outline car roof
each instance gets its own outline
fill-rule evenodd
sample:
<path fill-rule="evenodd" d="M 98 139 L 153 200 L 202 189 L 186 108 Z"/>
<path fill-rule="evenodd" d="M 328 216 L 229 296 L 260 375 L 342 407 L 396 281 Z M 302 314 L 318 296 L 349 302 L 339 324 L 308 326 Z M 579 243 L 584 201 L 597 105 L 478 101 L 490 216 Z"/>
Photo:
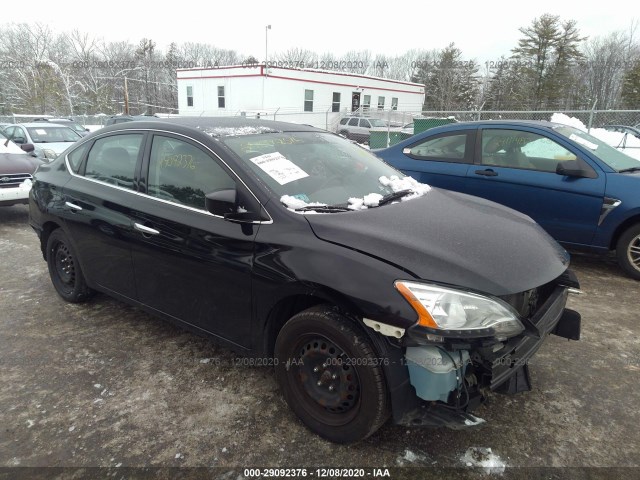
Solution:
<path fill-rule="evenodd" d="M 70 128 L 69 126 L 65 125 L 58 124 L 54 122 L 31 122 L 27 123 L 21 123 L 15 124 L 13 125 L 20 126 L 31 128 L 33 127 L 36 128 L 50 127 L 52 126 L 57 127 Z"/>
<path fill-rule="evenodd" d="M 238 136 L 265 133 L 298 132 L 302 131 L 319 132 L 326 132 L 324 130 L 307 125 L 278 121 L 240 117 L 193 117 L 155 118 L 151 120 L 137 120 L 108 126 L 103 128 L 100 132 L 116 131 L 125 129 L 146 128 L 158 129 L 158 125 L 162 123 L 173 126 L 190 128 L 201 131 L 215 137 Z"/>

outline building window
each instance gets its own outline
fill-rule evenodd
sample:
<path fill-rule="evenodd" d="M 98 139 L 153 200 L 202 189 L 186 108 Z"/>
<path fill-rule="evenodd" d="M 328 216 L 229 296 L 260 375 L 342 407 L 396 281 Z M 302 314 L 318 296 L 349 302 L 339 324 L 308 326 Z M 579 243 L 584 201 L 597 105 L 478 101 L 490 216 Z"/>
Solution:
<path fill-rule="evenodd" d="M 383 96 L 379 96 L 378 99 L 378 110 L 384 110 L 385 101 L 385 97 Z"/>
<path fill-rule="evenodd" d="M 392 97 L 391 105 L 391 109 L 393 110 L 397 110 L 398 108 L 398 98 L 396 97 Z"/>
<path fill-rule="evenodd" d="M 364 95 L 363 99 L 364 98 L 362 106 L 363 110 L 363 112 L 368 112 L 370 108 L 371 102 L 371 95 Z"/>
<path fill-rule="evenodd" d="M 332 108 L 332 112 L 339 112 L 340 110 L 340 104 L 341 94 L 338 92 L 333 92 Z"/>
<path fill-rule="evenodd" d="M 187 106 L 189 107 L 193 107 L 194 105 L 193 92 L 193 88 L 192 86 L 188 86 L 186 87 L 187 97 Z"/>
<path fill-rule="evenodd" d="M 313 101 L 314 91 L 312 90 L 305 90 L 304 105 L 304 111 L 307 112 L 313 112 Z"/>
<path fill-rule="evenodd" d="M 223 86 L 219 86 L 217 87 L 218 93 L 218 108 L 225 108 L 225 87 Z"/>

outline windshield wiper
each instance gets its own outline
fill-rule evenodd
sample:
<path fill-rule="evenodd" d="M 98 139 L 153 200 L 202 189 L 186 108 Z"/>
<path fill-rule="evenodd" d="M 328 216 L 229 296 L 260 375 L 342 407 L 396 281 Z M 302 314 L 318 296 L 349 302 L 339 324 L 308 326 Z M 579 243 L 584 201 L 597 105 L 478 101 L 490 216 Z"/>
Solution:
<path fill-rule="evenodd" d="M 414 191 L 410 189 L 402 190 L 388 194 L 382 197 L 378 204 L 379 207 L 392 202 L 410 194 L 414 193 Z"/>
<path fill-rule="evenodd" d="M 295 211 L 300 212 L 311 211 L 315 211 L 328 213 L 352 211 L 353 210 L 343 205 L 310 205 L 304 207 L 296 208 Z"/>
<path fill-rule="evenodd" d="M 631 168 L 626 168 L 618 171 L 618 173 L 633 172 L 640 171 L 640 167 L 629 167 Z"/>

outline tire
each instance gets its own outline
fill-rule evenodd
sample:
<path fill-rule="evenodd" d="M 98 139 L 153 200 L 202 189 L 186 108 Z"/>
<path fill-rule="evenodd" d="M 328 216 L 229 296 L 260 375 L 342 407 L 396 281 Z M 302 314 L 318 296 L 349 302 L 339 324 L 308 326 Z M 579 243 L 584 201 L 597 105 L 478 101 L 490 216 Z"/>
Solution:
<path fill-rule="evenodd" d="M 618 262 L 620 266 L 628 275 L 637 280 L 640 280 L 640 224 L 636 224 L 626 230 L 619 239 L 616 246 L 616 253 Z"/>
<path fill-rule="evenodd" d="M 277 338 L 275 346 L 276 379 L 289 406 L 309 429 L 324 438 L 337 443 L 351 443 L 367 438 L 383 425 L 389 416 L 389 398 L 381 362 L 367 338 L 352 322 L 327 305 L 311 308 L 295 315 L 284 325 Z"/>
<path fill-rule="evenodd" d="M 75 303 L 83 302 L 89 299 L 94 292 L 87 285 L 79 263 L 76 253 L 67 236 L 62 230 L 58 228 L 51 233 L 48 239 L 47 244 L 46 256 L 49 273 L 54 287 L 59 295 L 68 302 Z"/>

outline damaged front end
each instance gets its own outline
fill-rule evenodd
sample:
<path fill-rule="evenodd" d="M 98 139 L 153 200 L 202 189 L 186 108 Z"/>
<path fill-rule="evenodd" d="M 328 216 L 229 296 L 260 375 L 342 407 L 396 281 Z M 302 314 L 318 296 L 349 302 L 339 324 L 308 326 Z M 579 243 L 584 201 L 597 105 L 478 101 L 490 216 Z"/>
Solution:
<path fill-rule="evenodd" d="M 565 308 L 569 291 L 580 287 L 575 276 L 569 269 L 564 274 L 545 285 L 522 293 L 499 297 L 489 319 L 480 324 L 470 324 L 468 330 L 441 327 L 453 325 L 454 320 L 440 320 L 455 314 L 455 308 L 461 314 L 473 317 L 475 308 L 483 308 L 482 304 L 474 304 L 473 299 L 460 301 L 460 305 L 454 305 L 452 300 L 446 300 L 440 305 L 427 295 L 415 299 L 429 311 L 438 328 L 428 325 L 429 321 L 419 321 L 406 331 L 403 342 L 406 347 L 402 361 L 407 367 L 410 384 L 415 392 L 413 398 L 399 400 L 393 409 L 395 423 L 410 426 L 446 426 L 457 430 L 481 425 L 484 421 L 470 413 L 484 402 L 491 391 L 510 394 L 530 390 L 529 361 L 542 344 L 546 336 L 550 334 L 577 341 L 580 336 L 580 315 L 575 311 Z M 502 304 L 510 307 L 507 313 L 499 309 Z M 516 316 L 518 321 L 505 317 L 508 315 Z"/>

